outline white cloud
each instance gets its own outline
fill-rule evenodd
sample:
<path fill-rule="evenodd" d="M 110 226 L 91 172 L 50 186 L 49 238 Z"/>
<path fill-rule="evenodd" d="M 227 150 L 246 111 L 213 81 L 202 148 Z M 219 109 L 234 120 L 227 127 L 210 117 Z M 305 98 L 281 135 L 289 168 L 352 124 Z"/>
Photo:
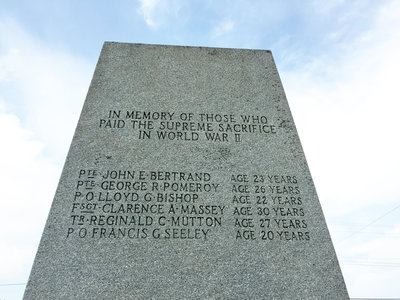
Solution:
<path fill-rule="evenodd" d="M 400 67 L 400 58 L 396 52 L 400 47 L 400 22 L 393 18 L 389 18 L 384 9 L 378 17 L 375 29 L 364 34 L 354 41 L 348 41 L 348 50 L 315 58 L 306 68 L 284 74 L 288 96 L 311 167 L 322 199 L 329 198 L 332 202 L 324 205 L 330 205 L 328 211 L 354 210 L 362 205 L 385 201 L 392 204 L 400 193 L 397 182 L 400 165 L 400 157 L 395 153 L 400 153 L 400 141 L 396 138 L 400 123 L 396 113 L 400 110 L 400 92 L 397 86 L 397 74 Z M 400 14 L 400 6 L 393 4 L 390 12 L 396 11 Z"/>
<path fill-rule="evenodd" d="M 331 226 L 332 234 L 336 242 L 379 217 L 392 208 L 399 204 L 400 188 L 398 183 L 400 164 L 400 143 L 399 137 L 400 121 L 398 114 L 400 107 L 400 91 L 398 87 L 398 74 L 400 67 L 400 58 L 398 54 L 400 47 L 400 2 L 390 1 L 380 10 L 370 24 L 371 28 L 355 37 L 344 39 L 345 35 L 341 33 L 333 40 L 337 40 L 337 44 L 331 44 L 331 49 L 327 52 L 315 57 L 309 64 L 303 65 L 301 70 L 288 71 L 283 74 L 284 84 L 294 117 L 325 214 Z M 384 231 L 377 235 L 362 231 L 354 235 L 343 243 L 338 243 L 336 249 L 341 262 L 350 295 L 354 297 L 397 297 L 398 293 L 396 279 L 400 278 L 400 269 L 398 251 L 400 244 L 399 236 L 387 235 Z M 389 215 L 366 229 L 372 230 L 383 221 L 391 221 L 392 226 L 400 226 L 400 221 Z M 335 232 L 338 228 L 345 228 L 346 234 Z M 393 266 L 389 268 L 378 262 L 389 262 Z M 371 267 L 373 261 L 378 263 Z"/>
<path fill-rule="evenodd" d="M 15 115 L 4 113 L 3 107 L 0 107 L 0 127 L 7 130 L 0 130 L 0 139 L 2 143 L 0 150 L 0 179 L 2 194 L 0 205 L 0 234 L 1 238 L 0 245 L 0 282 L 5 283 L 26 282 L 30 267 L 34 257 L 39 240 L 47 215 L 59 175 L 60 168 L 46 159 L 41 155 L 43 144 L 32 138 L 32 133 L 22 128 L 19 120 Z"/>
<path fill-rule="evenodd" d="M 326 14 L 330 13 L 337 7 L 344 3 L 344 0 L 339 0 L 323 1 L 315 0 L 311 2 L 311 6 L 315 9 L 317 13 L 322 14 Z"/>
<path fill-rule="evenodd" d="M 212 34 L 213 38 L 218 38 L 229 33 L 230 32 L 234 29 L 235 23 L 230 19 L 225 19 L 218 24 L 212 29 Z"/>
<path fill-rule="evenodd" d="M 162 1 L 158 0 L 140 0 L 141 4 L 141 5 L 138 11 L 143 16 L 146 23 L 149 27 L 157 29 L 158 25 L 154 19 L 154 15 L 156 7 L 156 5 L 160 3 Z"/>
<path fill-rule="evenodd" d="M 0 142 L 0 188 L 2 192 L 0 204 L 0 283 L 23 283 L 27 281 L 32 263 L 55 191 L 61 170 L 85 96 L 89 83 L 92 68 L 83 60 L 43 44 L 25 32 L 17 23 L 10 19 L 0 19 Z M 23 290 L 24 286 L 19 286 L 14 288 L 6 299 L 17 299 L 15 289 Z M 0 298 L 6 295 L 2 286 Z"/>
<path fill-rule="evenodd" d="M 343 273 L 348 280 L 347 284 L 351 289 L 353 296 L 362 297 L 370 297 L 389 298 L 398 296 L 398 281 L 400 270 L 400 257 L 398 249 L 400 248 L 400 231 L 396 234 L 395 230 L 388 230 L 388 233 L 381 233 L 376 239 L 370 240 L 359 240 L 350 242 L 342 246 L 347 248 L 346 258 L 343 259 L 342 264 Z M 368 289 L 364 288 L 368 285 Z M 400 223 L 397 227 L 400 228 Z"/>
<path fill-rule="evenodd" d="M 173 17 L 177 18 L 182 5 L 179 0 L 140 0 L 140 6 L 137 11 L 141 15 L 142 15 L 147 25 L 151 28 L 155 30 L 166 23 L 167 23 L 169 18 Z"/>
<path fill-rule="evenodd" d="M 6 109 L 21 116 L 23 121 L 22 126 L 29 127 L 36 137 L 46 143 L 45 151 L 52 154 L 57 161 L 63 162 L 67 150 L 73 134 L 87 90 L 92 72 L 92 68 L 86 61 L 68 54 L 60 50 L 51 48 L 34 39 L 29 35 L 13 21 L 9 19 L 0 19 L 0 83 L 3 88 L 0 94 L 6 104 Z"/>

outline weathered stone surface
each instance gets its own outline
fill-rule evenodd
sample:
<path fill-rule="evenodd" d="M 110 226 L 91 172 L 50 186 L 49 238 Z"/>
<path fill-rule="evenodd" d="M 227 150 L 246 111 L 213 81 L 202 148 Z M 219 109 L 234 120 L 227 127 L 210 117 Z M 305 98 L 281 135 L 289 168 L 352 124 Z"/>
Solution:
<path fill-rule="evenodd" d="M 25 299 L 339 299 L 349 298 L 346 289 L 308 167 L 272 56 L 270 51 L 167 46 L 113 43 L 105 43 L 97 66 L 66 162 L 43 235 L 25 294 Z"/>

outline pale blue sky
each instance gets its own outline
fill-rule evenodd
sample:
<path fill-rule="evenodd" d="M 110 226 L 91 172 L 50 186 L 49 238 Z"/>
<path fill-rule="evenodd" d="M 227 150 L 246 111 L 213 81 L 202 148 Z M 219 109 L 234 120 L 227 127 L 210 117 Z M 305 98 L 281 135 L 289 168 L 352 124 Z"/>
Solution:
<path fill-rule="evenodd" d="M 263 49 L 272 50 L 303 145 L 351 297 L 400 297 L 400 187 L 399 182 L 400 154 L 399 129 L 400 93 L 398 80 L 400 67 L 400 1 L 348 1 L 342 0 L 322 1 L 187 1 L 179 0 L 105 1 L 3 1 L 0 7 L 0 171 L 0 186 L 2 193 L 0 204 L 0 300 L 21 299 L 24 285 L 8 286 L 3 284 L 26 283 L 63 164 L 102 45 L 104 41 Z"/>

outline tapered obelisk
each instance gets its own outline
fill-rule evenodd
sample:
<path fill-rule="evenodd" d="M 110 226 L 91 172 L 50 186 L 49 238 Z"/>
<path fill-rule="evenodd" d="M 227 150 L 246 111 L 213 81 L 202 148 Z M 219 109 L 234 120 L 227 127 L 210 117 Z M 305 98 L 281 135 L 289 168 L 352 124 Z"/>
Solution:
<path fill-rule="evenodd" d="M 348 295 L 323 214 L 272 55 L 270 51 L 114 43 L 106 42 L 103 47 L 62 174 L 23 299 L 347 299 Z"/>

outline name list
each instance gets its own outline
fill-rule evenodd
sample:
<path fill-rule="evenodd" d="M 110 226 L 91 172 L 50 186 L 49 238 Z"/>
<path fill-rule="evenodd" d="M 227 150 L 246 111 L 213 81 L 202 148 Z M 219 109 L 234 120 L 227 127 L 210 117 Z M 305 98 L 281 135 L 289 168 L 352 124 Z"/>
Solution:
<path fill-rule="evenodd" d="M 211 172 L 193 172 L 154 170 L 111 170 L 81 169 L 77 174 L 75 189 L 71 201 L 69 226 L 66 230 L 66 238 L 89 239 L 144 239 L 165 240 L 170 239 L 193 240 L 207 240 L 217 238 L 222 230 L 230 232 L 231 237 L 238 241 L 251 241 L 256 240 L 271 242 L 309 241 L 311 237 L 308 230 L 307 213 L 304 208 L 302 194 L 298 184 L 299 178 L 293 175 L 269 174 L 229 174 L 227 180 L 219 182 Z"/>

